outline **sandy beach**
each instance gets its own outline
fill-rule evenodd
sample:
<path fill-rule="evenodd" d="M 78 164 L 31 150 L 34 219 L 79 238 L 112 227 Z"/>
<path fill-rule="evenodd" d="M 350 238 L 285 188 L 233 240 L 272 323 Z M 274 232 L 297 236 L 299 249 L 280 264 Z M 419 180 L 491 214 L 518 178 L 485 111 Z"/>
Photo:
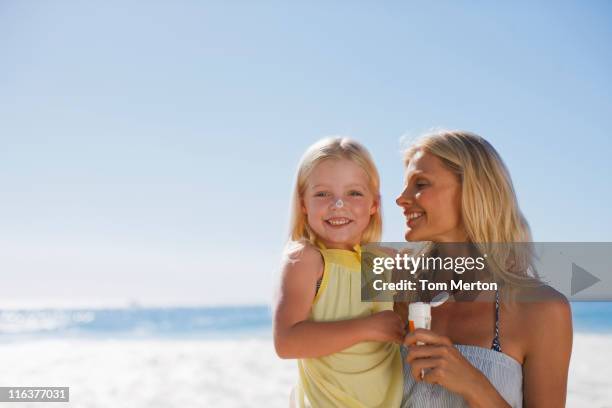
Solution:
<path fill-rule="evenodd" d="M 4 386 L 70 386 L 70 406 L 88 408 L 127 407 L 133 408 L 148 407 L 286 407 L 290 389 L 296 378 L 295 361 L 278 359 L 269 338 L 237 340 L 115 340 L 59 339 L 4 343 L 0 345 L 4 369 L 0 373 L 0 383 Z M 608 356 L 612 346 L 612 335 L 576 334 L 569 379 L 567 407 L 612 407 L 612 390 L 609 386 L 612 372 Z M 2 406 L 27 407 L 49 406 L 49 403 L 9 403 Z"/>

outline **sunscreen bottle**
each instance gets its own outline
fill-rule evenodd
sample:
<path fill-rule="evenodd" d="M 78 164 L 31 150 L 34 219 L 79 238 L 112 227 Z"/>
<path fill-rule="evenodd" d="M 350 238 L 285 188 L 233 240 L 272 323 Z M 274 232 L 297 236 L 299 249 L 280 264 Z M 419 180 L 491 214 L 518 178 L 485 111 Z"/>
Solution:
<path fill-rule="evenodd" d="M 431 308 L 436 307 L 441 305 L 449 299 L 449 294 L 446 292 L 441 292 L 433 299 L 431 303 L 425 302 L 413 302 L 409 304 L 408 318 L 409 320 L 409 331 L 412 332 L 418 328 L 422 328 L 431 330 Z M 423 378 L 425 374 L 425 369 L 421 369 L 421 378 Z M 424 343 L 419 341 L 416 345 L 423 345 Z"/>
<path fill-rule="evenodd" d="M 422 328 L 431 330 L 431 308 L 440 306 L 449 299 L 449 294 L 446 292 L 441 292 L 436 296 L 435 296 L 431 303 L 423 302 L 413 302 L 409 304 L 408 318 L 409 320 L 409 331 L 412 332 L 418 328 Z"/>
<path fill-rule="evenodd" d="M 431 304 L 424 302 L 414 302 L 409 304 L 409 328 L 410 332 L 411 332 L 418 328 L 431 329 Z M 422 345 L 422 342 L 417 342 L 417 345 Z"/>

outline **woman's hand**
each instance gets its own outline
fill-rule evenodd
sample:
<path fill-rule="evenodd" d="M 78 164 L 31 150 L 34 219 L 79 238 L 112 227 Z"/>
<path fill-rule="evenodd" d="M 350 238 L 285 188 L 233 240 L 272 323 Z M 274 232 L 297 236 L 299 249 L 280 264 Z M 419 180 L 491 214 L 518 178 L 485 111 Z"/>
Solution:
<path fill-rule="evenodd" d="M 423 381 L 433 384 L 438 384 L 453 392 L 462 396 L 471 407 L 485 406 L 492 407 L 504 407 L 508 406 L 485 376 L 468 361 L 453 345 L 449 338 L 437 334 L 430 330 L 422 329 L 417 329 L 405 337 L 404 343 L 408 348 L 409 353 L 406 361 L 410 364 L 411 374 L 416 381 Z M 417 342 L 426 343 L 418 346 Z M 423 371 L 424 376 L 420 377 Z"/>
<path fill-rule="evenodd" d="M 368 339 L 373 341 L 392 342 L 399 344 L 403 342 L 405 335 L 405 329 L 402 321 L 398 314 L 390 310 L 379 312 L 365 318 L 365 323 L 367 327 Z"/>

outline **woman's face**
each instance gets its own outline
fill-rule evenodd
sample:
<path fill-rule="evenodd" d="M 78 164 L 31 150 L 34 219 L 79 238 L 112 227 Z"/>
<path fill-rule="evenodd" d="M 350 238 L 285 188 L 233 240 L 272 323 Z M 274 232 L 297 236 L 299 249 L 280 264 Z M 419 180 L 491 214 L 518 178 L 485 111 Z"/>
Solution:
<path fill-rule="evenodd" d="M 418 150 L 409 163 L 406 169 L 405 180 L 405 188 L 395 202 L 403 209 L 407 224 L 405 239 L 409 241 L 462 242 L 467 241 L 467 235 L 463 226 L 461 214 L 461 184 L 458 176 L 446 167 L 439 158 L 422 150 Z"/>

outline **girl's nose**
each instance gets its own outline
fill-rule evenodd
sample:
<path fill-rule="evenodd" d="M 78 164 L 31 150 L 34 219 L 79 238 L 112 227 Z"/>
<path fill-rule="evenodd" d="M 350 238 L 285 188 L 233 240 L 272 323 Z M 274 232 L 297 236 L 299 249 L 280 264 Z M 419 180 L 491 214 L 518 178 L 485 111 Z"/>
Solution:
<path fill-rule="evenodd" d="M 334 201 L 333 206 L 335 208 L 340 208 L 344 207 L 344 203 L 342 199 L 340 198 L 339 198 Z"/>

